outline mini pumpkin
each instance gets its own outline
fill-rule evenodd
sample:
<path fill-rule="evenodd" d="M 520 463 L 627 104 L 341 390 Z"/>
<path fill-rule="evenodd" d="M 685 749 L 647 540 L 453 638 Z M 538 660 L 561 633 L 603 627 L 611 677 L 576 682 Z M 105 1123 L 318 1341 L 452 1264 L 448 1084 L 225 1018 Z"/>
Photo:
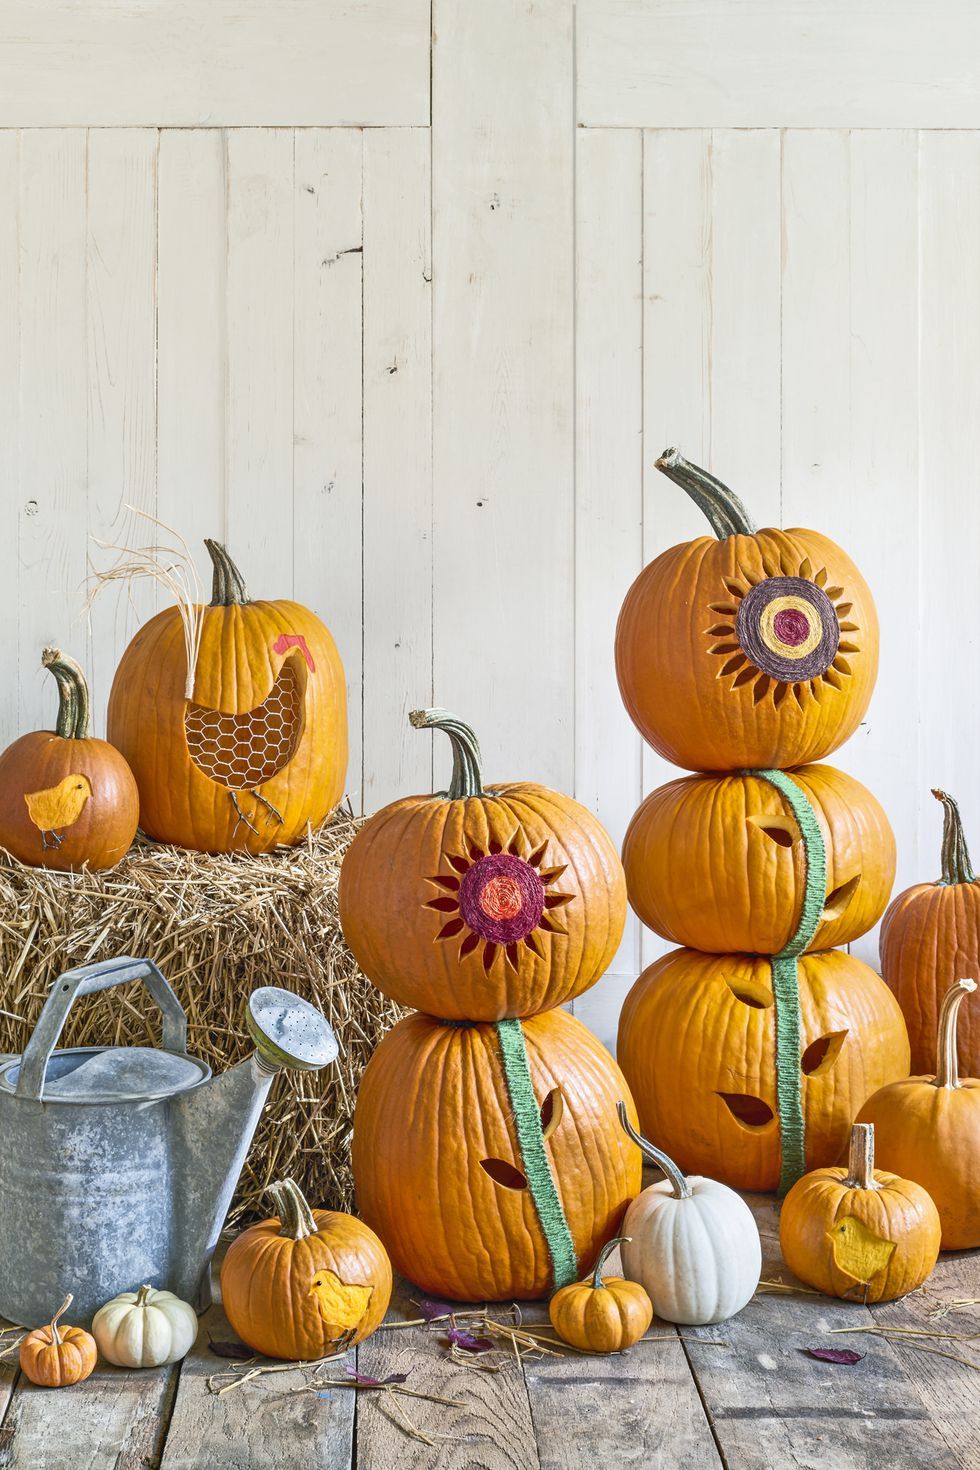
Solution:
<path fill-rule="evenodd" d="M 942 1250 L 956 1250 L 980 1247 L 980 1078 L 960 1078 L 957 1057 L 957 1021 L 963 1000 L 977 990 L 976 981 L 963 978 L 948 989 L 942 1003 L 935 1075 L 912 1077 L 892 1083 L 875 1093 L 862 1107 L 857 1120 L 874 1124 L 879 1158 L 883 1164 L 926 1188 L 938 1208 L 942 1228 Z"/>
<path fill-rule="evenodd" d="M 702 537 L 666 550 L 640 573 L 623 603 L 616 634 L 616 663 L 620 689 L 630 717 L 650 744 L 670 761 L 692 770 L 725 771 L 748 768 L 787 768 L 822 759 L 854 733 L 867 708 L 877 673 L 879 627 L 871 594 L 858 569 L 835 543 L 813 530 L 757 529 L 741 502 L 723 483 L 670 449 L 657 462 L 657 467 L 686 491 L 705 514 L 717 539 Z"/>
<path fill-rule="evenodd" d="M 139 799 L 135 779 L 124 757 L 111 744 L 90 736 L 90 695 L 84 673 L 76 661 L 55 648 L 45 648 L 41 661 L 57 681 L 59 705 L 55 731 L 36 731 L 20 737 L 0 755 L 0 844 L 24 864 L 66 870 L 87 866 L 95 870 L 111 867 L 127 853 L 137 830 Z"/>
<path fill-rule="evenodd" d="M 641 1156 L 617 1124 L 616 1102 L 628 1093 L 620 1070 L 586 1026 L 559 1008 L 519 1022 L 446 1024 L 416 1012 L 402 1019 L 382 1040 L 362 1076 L 355 1118 L 352 1157 L 359 1210 L 385 1243 L 397 1270 L 428 1292 L 460 1301 L 540 1298 L 580 1277 L 619 1228 L 627 1205 L 641 1187 Z"/>
<path fill-rule="evenodd" d="M 339 1342 L 353 1344 L 365 1340 L 382 1322 L 392 1294 L 391 1264 L 380 1240 L 368 1226 L 349 1214 L 311 1209 L 295 1181 L 283 1180 L 270 1187 L 279 1214 L 248 1227 L 231 1244 L 221 1266 L 221 1300 L 229 1321 L 241 1340 L 267 1357 L 298 1361 L 323 1357 Z"/>
<path fill-rule="evenodd" d="M 194 1344 L 198 1330 L 198 1319 L 193 1307 L 170 1292 L 143 1285 L 138 1291 L 121 1293 L 100 1308 L 93 1317 L 92 1332 L 100 1352 L 110 1363 L 127 1368 L 156 1367 L 183 1359 Z"/>
<path fill-rule="evenodd" d="M 929 1072 L 935 1064 L 942 997 L 960 975 L 980 975 L 980 881 L 974 876 L 959 808 L 953 797 L 939 789 L 932 793 L 944 808 L 940 877 L 936 882 L 917 884 L 899 894 L 888 909 L 880 931 L 880 957 L 883 978 L 897 996 L 906 1019 L 910 1039 L 912 1069 L 916 1074 Z M 980 1008 L 972 1007 L 960 1018 L 957 1030 L 958 1063 L 963 1074 L 980 1076 Z"/>
<path fill-rule="evenodd" d="M 604 1264 L 615 1247 L 626 1243 L 627 1237 L 614 1237 L 601 1250 L 590 1279 L 567 1285 L 554 1294 L 549 1305 L 550 1320 L 558 1336 L 565 1342 L 581 1351 L 601 1354 L 624 1351 L 635 1344 L 644 1334 L 652 1321 L 653 1305 L 643 1286 L 622 1277 L 603 1277 Z"/>
<path fill-rule="evenodd" d="M 619 1027 L 618 1058 L 633 1093 L 645 1135 L 652 1136 L 686 1173 L 705 1174 L 738 1189 L 775 1190 L 781 1179 L 781 1143 L 777 1096 L 777 1018 L 770 963 L 766 958 L 741 955 L 708 955 L 684 948 L 664 956 L 641 975 L 626 999 Z M 909 1053 L 903 1018 L 893 995 L 869 966 L 844 951 L 805 953 L 798 961 L 800 1020 L 799 1064 L 807 1169 L 835 1162 L 846 1147 L 851 1123 L 862 1104 L 877 1088 L 908 1074 Z"/>
<path fill-rule="evenodd" d="M 73 1296 L 70 1292 L 48 1325 L 30 1331 L 21 1342 L 19 1350 L 19 1364 L 26 1377 L 39 1386 L 55 1388 L 70 1386 L 85 1380 L 91 1375 L 97 1360 L 97 1345 L 91 1334 L 79 1327 L 58 1325 L 73 1301 Z"/>
<path fill-rule="evenodd" d="M 874 1127 L 860 1123 L 852 1129 L 848 1167 L 822 1168 L 806 1175 L 793 1186 L 783 1202 L 780 1219 L 780 1242 L 786 1265 L 801 1280 L 825 1294 L 870 1303 L 893 1300 L 919 1287 L 936 1265 L 940 1242 L 940 1222 L 936 1207 L 926 1190 L 911 1180 L 874 1168 Z"/>
<path fill-rule="evenodd" d="M 644 1286 L 658 1318 L 681 1324 L 703 1325 L 725 1321 L 743 1308 L 757 1290 L 761 1267 L 761 1239 L 751 1212 L 742 1197 L 714 1179 L 684 1175 L 670 1158 L 633 1129 L 623 1103 L 619 1104 L 622 1127 L 654 1165 L 663 1171 L 665 1178 L 645 1188 L 629 1206 L 623 1227 L 628 1233 L 622 1251 L 623 1268 L 628 1277 Z"/>
<path fill-rule="evenodd" d="M 622 867 L 610 838 L 594 816 L 572 799 L 533 782 L 483 786 L 478 742 L 472 729 L 442 709 L 413 712 L 414 727 L 436 729 L 448 735 L 453 747 L 454 773 L 447 793 L 403 798 L 384 808 L 360 829 L 345 857 L 340 880 L 340 915 L 345 937 L 365 975 L 395 1001 L 444 1019 L 486 1021 L 525 1016 L 556 1007 L 580 994 L 603 975 L 618 947 L 625 923 L 626 899 Z"/>
<path fill-rule="evenodd" d="M 107 717 L 108 736 L 129 760 L 139 788 L 141 826 L 153 839 L 207 852 L 264 852 L 279 844 L 292 844 L 331 812 L 343 793 L 347 762 L 346 688 L 342 664 L 331 634 L 315 614 L 292 600 L 251 601 L 240 573 L 220 542 L 205 541 L 214 568 L 212 602 L 200 612 L 199 644 L 193 669 L 188 665 L 185 610 L 173 606 L 160 612 L 138 631 L 121 658 L 112 686 Z"/>
<path fill-rule="evenodd" d="M 624 841 L 623 858 L 630 904 L 643 922 L 672 942 L 716 953 L 776 954 L 788 943 L 797 929 L 806 889 L 806 847 L 796 818 L 778 788 L 759 774 L 741 773 L 722 776 L 700 775 L 676 780 L 652 792 L 634 815 Z M 895 842 L 888 819 L 876 798 L 855 779 L 828 765 L 810 765 L 789 773 L 811 808 L 825 842 L 827 899 L 809 949 L 824 949 L 844 944 L 866 932 L 879 920 L 888 901 L 895 875 Z"/>

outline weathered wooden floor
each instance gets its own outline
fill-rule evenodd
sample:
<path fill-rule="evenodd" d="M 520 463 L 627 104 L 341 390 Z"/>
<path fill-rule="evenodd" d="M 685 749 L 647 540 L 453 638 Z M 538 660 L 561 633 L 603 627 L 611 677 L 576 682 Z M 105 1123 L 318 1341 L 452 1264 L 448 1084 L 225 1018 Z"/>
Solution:
<path fill-rule="evenodd" d="M 195 1351 L 178 1367 L 132 1374 L 102 1366 L 84 1386 L 55 1393 L 26 1384 L 10 1360 L 0 1365 L 0 1466 L 29 1470 L 184 1470 L 205 1465 L 220 1470 L 347 1470 L 403 1470 L 414 1467 L 550 1470 L 627 1465 L 682 1470 L 980 1470 L 980 1252 L 943 1257 L 927 1288 L 896 1304 L 871 1309 L 799 1293 L 760 1294 L 732 1323 L 680 1333 L 655 1323 L 652 1331 L 667 1337 L 610 1358 L 544 1358 L 521 1366 L 507 1359 L 495 1374 L 454 1363 L 436 1328 L 382 1329 L 355 1354 L 359 1371 L 377 1376 L 408 1371 L 407 1388 L 463 1402 L 461 1407 L 343 1387 L 302 1391 L 308 1375 L 295 1369 L 262 1376 L 221 1395 L 209 1391 L 209 1379 L 237 1368 L 210 1353 L 207 1340 L 232 1336 L 218 1306 L 204 1317 Z M 790 1280 L 779 1256 L 774 1202 L 763 1197 L 752 1201 L 764 1238 L 766 1279 Z M 977 1342 L 901 1335 L 831 1335 L 832 1327 L 901 1328 L 977 1335 Z M 848 1345 L 867 1354 L 856 1367 L 832 1366 L 808 1358 L 801 1348 Z M 388 1315 L 392 1324 L 418 1315 L 405 1286 Z M 396 1417 L 400 1412 L 434 1444 L 411 1438 Z M 964 1299 L 970 1303 L 937 1317 L 939 1310 Z M 339 1363 L 321 1372 L 342 1377 Z"/>

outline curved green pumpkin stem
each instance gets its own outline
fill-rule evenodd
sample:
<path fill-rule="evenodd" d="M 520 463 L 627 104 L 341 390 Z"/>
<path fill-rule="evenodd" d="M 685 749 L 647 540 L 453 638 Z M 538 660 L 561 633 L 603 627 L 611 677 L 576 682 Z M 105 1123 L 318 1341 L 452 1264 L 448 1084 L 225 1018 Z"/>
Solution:
<path fill-rule="evenodd" d="M 42 651 L 42 665 L 52 673 L 58 685 L 59 705 L 56 726 L 56 735 L 65 739 L 85 739 L 89 737 L 90 715 L 90 697 L 88 685 L 83 671 L 77 662 L 57 649 L 48 647 Z"/>
<path fill-rule="evenodd" d="M 609 1256 L 618 1245 L 631 1242 L 632 1237 L 616 1237 L 607 1242 L 601 1251 L 595 1264 L 592 1275 L 591 1285 L 593 1289 L 605 1288 L 605 1283 L 602 1277 L 602 1271 Z"/>
<path fill-rule="evenodd" d="M 725 485 L 709 472 L 685 459 L 676 448 L 668 448 L 655 462 L 657 468 L 685 491 L 705 515 L 719 540 L 737 534 L 754 534 L 757 528 L 742 501 Z"/>
<path fill-rule="evenodd" d="M 250 601 L 243 577 L 222 543 L 207 537 L 204 543 L 211 559 L 213 570 L 211 606 L 227 606 L 246 603 Z"/>
<path fill-rule="evenodd" d="M 303 1193 L 294 1180 L 285 1179 L 268 1186 L 267 1191 L 273 1199 L 280 1222 L 279 1235 L 296 1241 L 318 1233 L 313 1213 Z"/>
<path fill-rule="evenodd" d="M 971 864 L 961 817 L 956 800 L 942 789 L 932 789 L 932 795 L 943 805 L 944 815 L 941 856 L 942 872 L 939 883 L 944 886 L 975 882 L 975 876 Z"/>
<path fill-rule="evenodd" d="M 625 1103 L 621 1100 L 616 1106 L 620 1123 L 627 1135 L 654 1164 L 661 1169 L 670 1183 L 674 1197 L 678 1199 L 689 1198 L 693 1193 L 686 1177 L 670 1157 L 654 1146 L 635 1129 L 630 1122 Z"/>
<path fill-rule="evenodd" d="M 451 741 L 453 753 L 453 773 L 446 797 L 451 800 L 482 796 L 483 792 L 480 749 L 477 737 L 473 729 L 448 711 L 440 708 L 412 711 L 409 716 L 410 724 L 417 729 L 433 729 L 443 731 Z"/>
<path fill-rule="evenodd" d="M 955 982 L 944 995 L 939 1018 L 937 1068 L 934 1086 L 953 1091 L 961 1086 L 958 1068 L 957 1035 L 958 1011 L 964 999 L 978 989 L 976 981 L 964 978 Z"/>

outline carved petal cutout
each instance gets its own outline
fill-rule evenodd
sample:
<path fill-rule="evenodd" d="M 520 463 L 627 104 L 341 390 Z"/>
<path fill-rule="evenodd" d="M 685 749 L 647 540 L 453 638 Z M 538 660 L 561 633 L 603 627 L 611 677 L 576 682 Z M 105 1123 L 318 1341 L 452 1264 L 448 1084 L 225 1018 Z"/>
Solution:
<path fill-rule="evenodd" d="M 744 978 L 736 981 L 726 978 L 726 982 L 736 999 L 744 1004 L 753 1008 L 763 1009 L 773 1005 L 774 999 L 771 990 L 749 978 Z"/>
<path fill-rule="evenodd" d="M 801 1071 L 808 1076 L 825 1074 L 835 1063 L 848 1033 L 846 1029 L 839 1031 L 821 1036 L 807 1046 L 801 1058 Z"/>
<path fill-rule="evenodd" d="M 541 1106 L 540 1117 L 543 1138 L 547 1140 L 555 1130 L 559 1124 L 563 1115 L 564 1106 L 563 1097 L 559 1089 L 555 1088 L 547 1094 Z"/>
<path fill-rule="evenodd" d="M 761 1098 L 747 1094 L 736 1094 L 719 1092 L 718 1095 L 741 1126 L 756 1129 L 766 1127 L 774 1121 L 774 1111 Z"/>
<path fill-rule="evenodd" d="M 844 914 L 861 882 L 862 874 L 859 872 L 851 878 L 831 891 L 827 896 L 824 908 L 821 915 L 822 920 L 838 919 Z"/>
<path fill-rule="evenodd" d="M 746 818 L 746 823 L 757 828 L 779 846 L 788 848 L 802 838 L 797 824 L 789 818 L 754 813 Z"/>
<path fill-rule="evenodd" d="M 523 1173 L 512 1164 L 502 1160 L 491 1158 L 481 1160 L 481 1166 L 498 1185 L 513 1190 L 523 1190 L 527 1188 L 527 1180 Z"/>

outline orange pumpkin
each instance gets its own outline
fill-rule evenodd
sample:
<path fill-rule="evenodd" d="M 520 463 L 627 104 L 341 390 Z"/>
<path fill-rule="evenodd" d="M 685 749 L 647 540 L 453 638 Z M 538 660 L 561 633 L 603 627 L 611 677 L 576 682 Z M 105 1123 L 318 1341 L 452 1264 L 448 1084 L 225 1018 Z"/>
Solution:
<path fill-rule="evenodd" d="M 614 845 L 596 818 L 574 800 L 540 785 L 525 782 L 483 787 L 478 743 L 471 729 L 444 710 L 429 710 L 411 715 L 413 726 L 443 730 L 453 743 L 454 769 L 449 792 L 401 799 L 384 808 L 361 829 L 345 856 L 340 881 L 340 915 L 345 937 L 365 975 L 395 1001 L 441 1018 L 486 1021 L 530 1015 L 563 1004 L 594 984 L 608 967 L 622 937 L 626 908 L 625 881 Z"/>
<path fill-rule="evenodd" d="M 705 1174 L 738 1189 L 773 1190 L 779 1184 L 781 1168 L 780 1126 L 777 1112 L 776 1013 L 769 960 L 745 955 L 707 955 L 685 948 L 671 952 L 646 970 L 629 993 L 619 1022 L 618 1059 L 633 1092 L 644 1133 L 654 1137 L 685 1173 Z M 852 1120 L 865 1100 L 878 1088 L 908 1074 L 908 1044 L 901 1012 L 893 996 L 869 967 L 845 952 L 835 950 L 804 954 L 797 963 L 801 1024 L 800 1068 L 807 1168 L 835 1163 L 846 1146 Z"/>
<path fill-rule="evenodd" d="M 129 849 L 137 829 L 139 802 L 136 781 L 123 755 L 109 743 L 89 736 L 90 696 L 84 673 L 74 659 L 49 647 L 42 653 L 42 664 L 53 674 L 59 689 L 59 707 L 55 731 L 36 731 L 20 737 L 0 755 L 0 844 L 25 864 L 65 870 L 86 866 L 98 870 L 114 866 Z"/>
<path fill-rule="evenodd" d="M 191 675 L 185 645 L 185 618 L 176 606 L 160 612 L 137 633 L 123 655 L 113 681 L 108 710 L 108 735 L 129 761 L 139 786 L 141 827 L 154 839 L 208 852 L 266 851 L 278 844 L 290 844 L 324 820 L 343 794 L 347 762 L 346 690 L 342 665 L 332 635 L 311 611 L 292 601 L 250 601 L 239 572 L 220 543 L 206 541 L 214 569 L 212 602 L 201 614 L 199 649 Z"/>
<path fill-rule="evenodd" d="M 650 1326 L 653 1315 L 652 1302 L 643 1286 L 622 1277 L 603 1277 L 603 1267 L 613 1249 L 625 1240 L 616 1236 L 604 1246 L 597 1260 L 590 1279 L 570 1284 L 555 1293 L 549 1304 L 549 1317 L 558 1337 L 583 1352 L 598 1353 L 622 1352 L 635 1344 Z"/>
<path fill-rule="evenodd" d="M 912 1181 L 874 1168 L 874 1128 L 866 1124 L 853 1127 L 848 1167 L 818 1169 L 796 1182 L 783 1202 L 780 1219 L 780 1244 L 786 1264 L 802 1281 L 828 1295 L 870 1303 L 893 1300 L 919 1287 L 935 1266 L 939 1250 L 940 1226 L 937 1210 L 927 1191 Z"/>
<path fill-rule="evenodd" d="M 973 979 L 961 979 L 949 989 L 942 1002 L 936 1075 L 912 1077 L 892 1083 L 875 1093 L 862 1107 L 857 1120 L 875 1125 L 879 1157 L 886 1166 L 917 1182 L 927 1190 L 938 1208 L 942 1229 L 942 1250 L 954 1250 L 980 1247 L 980 1078 L 960 1078 L 957 1059 L 957 1020 L 963 999 L 978 988 Z"/>
<path fill-rule="evenodd" d="M 55 1388 L 70 1386 L 85 1380 L 91 1375 L 97 1360 L 97 1347 L 94 1337 L 83 1329 L 72 1326 L 59 1326 L 60 1319 L 71 1304 L 73 1296 L 70 1292 L 49 1324 L 31 1331 L 22 1340 L 19 1350 L 19 1364 L 26 1377 L 39 1386 Z"/>
<path fill-rule="evenodd" d="M 705 513 L 718 539 L 704 537 L 668 549 L 642 571 L 627 594 L 616 631 L 616 663 L 621 693 L 633 722 L 658 753 L 680 766 L 702 771 L 792 767 L 825 757 L 853 733 L 867 709 L 877 673 L 878 631 L 874 603 L 864 579 L 844 552 L 829 539 L 811 530 L 757 530 L 737 496 L 712 476 L 668 449 L 656 465 L 685 490 Z"/>
<path fill-rule="evenodd" d="M 910 1037 L 912 1071 L 926 1073 L 934 1066 L 937 1051 L 939 1014 L 943 996 L 960 975 L 980 975 L 980 884 L 973 872 L 957 801 L 942 790 L 932 792 L 944 809 L 940 879 L 934 882 L 914 885 L 897 896 L 886 913 L 880 932 L 880 956 L 883 978 L 896 995 L 904 1013 Z M 966 1075 L 980 1075 L 980 1008 L 971 1008 L 961 1017 L 957 1031 L 958 1065 Z"/>
<path fill-rule="evenodd" d="M 355 1217 L 344 1213 L 311 1209 L 295 1181 L 285 1180 L 270 1187 L 279 1215 L 250 1226 L 235 1239 L 227 1251 L 221 1269 L 222 1304 L 229 1321 L 241 1340 L 263 1355 L 286 1360 L 311 1360 L 327 1355 L 338 1341 L 354 1344 L 366 1339 L 382 1322 L 392 1294 L 392 1275 L 388 1256 L 376 1234 Z"/>
<path fill-rule="evenodd" d="M 784 798 L 771 783 L 750 773 L 721 776 L 695 776 L 673 781 L 650 794 L 633 817 L 625 839 L 623 855 L 630 904 L 644 923 L 671 941 L 714 953 L 778 954 L 797 931 L 806 887 L 806 859 L 801 831 Z M 791 777 L 807 797 L 824 840 L 827 871 L 826 906 L 809 948 L 819 950 L 846 943 L 872 928 L 884 912 L 895 876 L 895 842 L 887 817 L 875 797 L 853 778 L 825 764 L 794 769 Z"/>
<path fill-rule="evenodd" d="M 617 1124 L 617 1101 L 628 1094 L 623 1077 L 603 1047 L 582 1024 L 558 1008 L 526 1020 L 493 1024 L 442 1023 L 417 1012 L 401 1020 L 380 1043 L 362 1078 L 354 1125 L 353 1163 L 359 1210 L 384 1241 L 396 1269 L 427 1291 L 459 1300 L 537 1299 L 581 1276 L 619 1226 L 626 1208 L 641 1186 L 641 1154 Z"/>

